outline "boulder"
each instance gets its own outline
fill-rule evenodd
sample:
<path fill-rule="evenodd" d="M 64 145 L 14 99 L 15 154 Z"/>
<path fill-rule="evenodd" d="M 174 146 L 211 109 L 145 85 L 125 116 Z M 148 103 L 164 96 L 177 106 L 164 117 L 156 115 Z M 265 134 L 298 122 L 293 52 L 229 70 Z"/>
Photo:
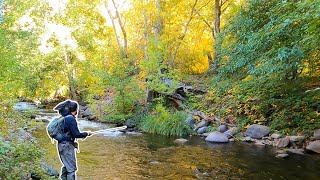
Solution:
<path fill-rule="evenodd" d="M 220 132 L 216 131 L 215 131 L 211 133 L 206 137 L 206 139 L 204 140 L 212 142 L 225 143 L 229 141 L 230 140 L 226 137 L 228 136 L 226 136 Z"/>
<path fill-rule="evenodd" d="M 314 139 L 319 140 L 320 140 L 320 129 L 318 129 L 314 131 Z"/>
<path fill-rule="evenodd" d="M 195 130 L 196 130 L 202 127 L 208 126 L 209 123 L 203 119 L 202 121 L 197 124 Z"/>
<path fill-rule="evenodd" d="M 229 138 L 230 138 L 234 137 L 232 136 L 235 135 L 238 130 L 238 128 L 237 127 L 233 127 L 223 133 L 225 135 Z"/>
<path fill-rule="evenodd" d="M 270 138 L 277 139 L 281 138 L 282 135 L 278 133 L 274 133 L 270 136 L 272 137 Z"/>
<path fill-rule="evenodd" d="M 262 142 L 261 141 L 257 141 L 255 144 L 255 145 L 264 146 L 266 145 Z"/>
<path fill-rule="evenodd" d="M 177 139 L 172 142 L 179 144 L 182 144 L 188 141 L 187 139 L 179 138 L 181 139 Z"/>
<path fill-rule="evenodd" d="M 290 149 L 292 148 L 285 150 L 290 153 L 302 155 L 304 155 L 304 150 L 302 149 Z"/>
<path fill-rule="evenodd" d="M 290 143 L 290 137 L 287 137 L 283 138 L 279 139 L 279 140 L 276 145 L 277 147 L 282 148 L 287 147 Z"/>
<path fill-rule="evenodd" d="M 197 134 L 201 134 L 206 133 L 207 129 L 207 126 L 203 127 L 202 127 L 197 130 Z"/>
<path fill-rule="evenodd" d="M 285 154 L 279 154 L 275 157 L 280 158 L 285 158 L 289 156 L 290 155 L 283 153 Z"/>
<path fill-rule="evenodd" d="M 250 137 L 245 137 L 241 140 L 244 142 L 255 142 L 253 141 L 255 140 Z"/>
<path fill-rule="evenodd" d="M 267 136 L 270 132 L 270 128 L 266 126 L 255 124 L 251 125 L 247 128 L 247 129 L 245 133 L 245 135 L 255 139 L 260 139 L 265 136 Z"/>
<path fill-rule="evenodd" d="M 88 117 L 92 115 L 93 114 L 90 108 L 88 106 L 88 109 L 87 107 L 85 111 L 84 109 L 84 112 L 82 114 L 83 117 Z"/>
<path fill-rule="evenodd" d="M 305 136 L 290 136 L 290 141 L 295 142 L 302 142 L 305 138 Z"/>
<path fill-rule="evenodd" d="M 186 120 L 185 118 L 185 123 L 191 127 L 193 127 L 196 121 L 195 120 L 192 116 L 188 116 Z"/>
<path fill-rule="evenodd" d="M 320 153 L 320 140 L 317 140 L 312 142 L 305 148 L 308 150 L 318 153 Z"/>
<path fill-rule="evenodd" d="M 225 125 L 221 125 L 218 127 L 218 131 L 222 133 L 226 132 L 228 129 L 229 128 Z"/>

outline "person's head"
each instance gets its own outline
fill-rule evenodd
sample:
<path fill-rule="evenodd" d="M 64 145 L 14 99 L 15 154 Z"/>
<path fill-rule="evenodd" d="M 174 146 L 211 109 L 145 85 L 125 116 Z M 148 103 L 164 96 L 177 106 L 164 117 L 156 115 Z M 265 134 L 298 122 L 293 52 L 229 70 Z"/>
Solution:
<path fill-rule="evenodd" d="M 69 114 L 77 115 L 78 113 L 78 107 L 79 107 L 77 102 L 75 101 L 69 100 L 65 100 L 67 101 L 64 101 L 55 106 L 53 109 L 59 112 L 60 115 L 64 116 L 71 115 Z"/>

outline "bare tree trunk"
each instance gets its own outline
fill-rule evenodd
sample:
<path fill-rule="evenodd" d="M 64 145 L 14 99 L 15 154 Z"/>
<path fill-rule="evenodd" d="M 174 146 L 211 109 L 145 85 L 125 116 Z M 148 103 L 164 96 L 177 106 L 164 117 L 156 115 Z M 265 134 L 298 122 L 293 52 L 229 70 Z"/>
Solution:
<path fill-rule="evenodd" d="M 64 56 L 65 64 L 67 68 L 67 73 L 69 89 L 70 94 L 69 95 L 70 99 L 77 100 L 76 89 L 75 81 L 76 77 L 76 70 L 74 69 L 72 69 L 72 64 L 71 62 L 73 58 L 72 55 L 68 55 L 67 51 L 64 48 L 64 53 L 63 51 Z"/>
<path fill-rule="evenodd" d="M 156 18 L 155 31 L 155 39 L 157 42 L 157 44 L 160 40 L 160 35 L 162 31 L 163 27 L 161 13 L 162 9 L 161 11 L 161 0 L 156 0 L 156 16 L 157 20 Z"/>
<path fill-rule="evenodd" d="M 147 47 L 148 43 L 147 40 L 148 42 L 148 37 L 147 18 L 146 12 L 147 11 L 143 10 L 144 22 L 144 51 L 145 61 L 149 61 L 148 51 Z M 147 103 L 148 103 L 149 94 L 149 90 L 147 82 L 148 82 L 148 69 L 146 69 L 146 81 L 145 79 L 146 85 L 146 92 L 145 107 L 145 111 L 148 111 Z"/>
<path fill-rule="evenodd" d="M 123 37 L 124 42 L 123 51 L 123 57 L 126 58 L 128 57 L 127 52 L 127 35 L 125 30 L 124 25 L 121 19 L 120 15 L 118 11 L 114 0 L 112 0 L 112 2 L 114 6 L 115 10 L 119 25 L 121 29 Z"/>
<path fill-rule="evenodd" d="M 115 18 L 113 17 L 111 12 L 107 5 L 107 4 L 106 2 L 105 6 L 107 9 L 107 11 L 112 23 L 113 29 L 114 30 L 117 41 L 118 46 L 120 50 L 121 55 L 122 53 L 122 52 L 123 46 L 122 48 L 120 37 L 118 36 L 116 26 L 114 20 Z"/>
<path fill-rule="evenodd" d="M 171 61 L 172 61 L 172 65 L 174 65 L 174 64 L 176 57 L 178 51 L 181 44 L 187 33 L 188 28 L 190 23 L 194 16 L 195 12 L 195 8 L 198 1 L 199 0 L 195 0 L 194 4 L 193 4 L 189 20 L 187 22 L 185 25 L 184 30 L 182 36 L 178 38 L 178 42 L 174 50 L 174 53 L 173 53 Z"/>
<path fill-rule="evenodd" d="M 116 14 L 115 18 L 112 14 L 112 13 L 108 7 L 107 3 L 106 1 L 105 6 L 107 9 L 108 14 L 112 22 L 112 24 L 116 37 L 118 46 L 120 50 L 121 57 L 126 58 L 128 57 L 127 52 L 127 34 L 125 30 L 124 25 L 121 19 L 120 14 L 118 11 L 114 0 L 112 0 L 112 1 Z M 120 35 L 119 37 L 118 35 L 117 30 L 115 22 L 115 19 L 117 19 L 119 25 L 122 33 L 124 43 L 122 46 L 121 41 Z"/>
<path fill-rule="evenodd" d="M 218 35 L 220 32 L 220 26 L 221 10 L 221 5 L 220 0 L 215 0 L 214 11 L 215 9 L 214 22 L 214 35 L 215 43 L 213 44 L 214 54 L 214 60 L 212 69 L 215 74 L 218 70 L 218 56 L 217 49 L 215 47 L 216 42 Z"/>

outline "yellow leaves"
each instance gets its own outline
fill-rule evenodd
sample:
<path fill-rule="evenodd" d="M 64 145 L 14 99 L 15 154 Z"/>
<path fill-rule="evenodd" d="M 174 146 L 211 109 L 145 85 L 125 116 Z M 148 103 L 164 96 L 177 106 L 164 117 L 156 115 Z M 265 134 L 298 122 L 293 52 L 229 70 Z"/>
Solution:
<path fill-rule="evenodd" d="M 243 80 L 243 81 L 247 81 L 251 79 L 252 79 L 252 75 L 250 75 L 246 76 Z"/>
<path fill-rule="evenodd" d="M 204 58 L 202 61 L 198 62 L 194 63 L 196 64 L 191 65 L 190 69 L 192 74 L 201 74 L 207 71 L 209 67 L 209 63 L 208 59 Z"/>

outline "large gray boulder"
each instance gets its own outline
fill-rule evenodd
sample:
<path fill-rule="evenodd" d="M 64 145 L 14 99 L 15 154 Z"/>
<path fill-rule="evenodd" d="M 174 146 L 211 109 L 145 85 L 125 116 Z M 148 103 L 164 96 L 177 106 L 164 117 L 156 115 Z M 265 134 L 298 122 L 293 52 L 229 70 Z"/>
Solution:
<path fill-rule="evenodd" d="M 270 132 L 270 128 L 266 126 L 255 124 L 251 125 L 247 128 L 247 129 L 245 133 L 245 135 L 255 139 L 260 139 L 265 136 L 267 136 Z"/>
<path fill-rule="evenodd" d="M 320 153 L 320 140 L 316 140 L 318 141 L 314 141 L 309 144 L 306 148 L 308 150 L 318 153 Z"/>
<path fill-rule="evenodd" d="M 225 125 L 221 125 L 218 127 L 218 131 L 222 133 L 226 132 L 228 129 L 229 128 Z"/>
<path fill-rule="evenodd" d="M 314 131 L 314 137 L 316 140 L 320 140 L 320 129 L 318 129 Z"/>
<path fill-rule="evenodd" d="M 206 137 L 206 139 L 204 140 L 212 142 L 224 143 L 229 142 L 229 139 L 226 137 L 228 136 L 226 136 L 220 132 L 216 131 L 215 131 L 211 133 Z"/>
<path fill-rule="evenodd" d="M 207 129 L 207 126 L 203 127 L 202 127 L 197 130 L 197 134 L 201 134 L 206 133 Z"/>
<path fill-rule="evenodd" d="M 287 147 L 290 143 L 290 137 L 287 137 L 283 138 L 279 139 L 279 140 L 276 145 L 277 147 L 282 148 Z"/>
<path fill-rule="evenodd" d="M 223 133 L 225 135 L 230 139 L 231 138 L 237 133 L 238 129 L 237 127 L 233 127 Z"/>

